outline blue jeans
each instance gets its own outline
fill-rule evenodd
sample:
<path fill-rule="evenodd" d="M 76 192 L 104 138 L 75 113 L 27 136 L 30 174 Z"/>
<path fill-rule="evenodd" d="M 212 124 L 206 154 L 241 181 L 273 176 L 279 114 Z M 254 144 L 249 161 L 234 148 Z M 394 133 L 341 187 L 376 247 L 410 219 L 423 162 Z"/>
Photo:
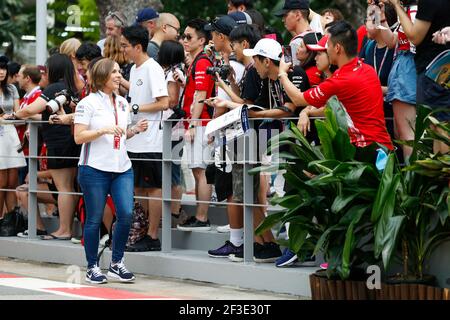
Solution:
<path fill-rule="evenodd" d="M 116 210 L 116 223 L 113 234 L 112 263 L 118 262 L 123 258 L 124 252 L 130 229 L 132 219 L 133 205 L 134 177 L 132 168 L 123 173 L 117 173 L 107 172 L 95 169 L 89 166 L 80 166 L 78 172 L 78 180 L 82 190 L 86 207 L 86 221 L 84 227 L 84 246 L 88 267 L 92 267 L 98 263 L 97 258 L 100 228 L 102 221 L 107 195 L 111 194 Z"/>

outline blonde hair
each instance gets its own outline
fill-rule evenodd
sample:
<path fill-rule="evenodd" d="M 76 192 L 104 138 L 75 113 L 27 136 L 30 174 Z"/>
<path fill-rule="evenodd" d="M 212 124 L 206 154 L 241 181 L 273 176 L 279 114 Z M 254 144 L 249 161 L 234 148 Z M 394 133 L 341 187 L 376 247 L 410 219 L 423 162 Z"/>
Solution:
<path fill-rule="evenodd" d="M 62 54 L 64 54 L 70 57 L 70 58 L 74 58 L 76 56 L 76 52 L 81 45 L 81 41 L 75 38 L 70 38 L 66 40 L 60 45 L 59 52 Z"/>
<path fill-rule="evenodd" d="M 105 41 L 103 54 L 105 58 L 108 58 L 116 62 L 121 66 L 127 63 L 128 63 L 128 61 L 125 56 L 123 52 L 121 51 L 120 38 L 119 36 L 108 36 Z"/>
<path fill-rule="evenodd" d="M 114 66 L 116 62 L 112 60 L 107 58 L 103 58 L 94 64 L 90 73 L 91 87 L 91 91 L 95 93 L 103 89 L 114 69 Z"/>

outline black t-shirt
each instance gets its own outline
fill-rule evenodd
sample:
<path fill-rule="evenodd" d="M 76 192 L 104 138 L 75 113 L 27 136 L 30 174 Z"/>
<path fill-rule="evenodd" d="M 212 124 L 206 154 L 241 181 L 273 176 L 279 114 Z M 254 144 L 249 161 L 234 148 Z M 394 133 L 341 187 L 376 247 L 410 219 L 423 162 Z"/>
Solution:
<path fill-rule="evenodd" d="M 380 48 L 377 47 L 376 41 L 372 40 L 369 40 L 361 51 L 360 56 L 364 61 L 367 64 L 375 68 L 379 78 L 382 86 L 387 86 L 389 74 L 391 70 L 393 61 L 394 53 L 395 49 L 389 49 L 388 47 Z M 375 53 L 376 64 L 375 65 L 374 54 Z"/>
<path fill-rule="evenodd" d="M 272 109 L 278 106 L 283 106 L 287 103 L 291 102 L 291 100 L 285 92 L 280 83 L 279 80 L 274 80 L 264 79 L 262 82 L 261 93 L 255 103 L 257 105 L 267 109 Z M 296 66 L 293 71 L 288 73 L 288 77 L 291 82 L 300 90 L 304 92 L 310 88 L 308 77 L 306 73 L 302 67 Z"/>
<path fill-rule="evenodd" d="M 42 135 L 45 142 L 47 146 L 54 147 L 65 147 L 70 144 L 74 144 L 74 141 L 71 130 L 71 126 L 67 125 L 57 125 L 43 124 L 42 129 Z M 56 83 L 51 84 L 42 92 L 41 96 L 44 100 L 49 101 L 55 98 L 55 94 L 61 91 L 66 88 L 65 82 L 61 81 Z M 42 113 L 42 121 L 48 121 L 51 114 L 45 109 Z M 64 109 L 67 115 L 74 112 L 68 105 L 64 105 Z"/>
<path fill-rule="evenodd" d="M 256 101 L 260 95 L 261 93 L 262 81 L 257 72 L 255 67 L 253 66 L 248 69 L 248 70 L 244 77 L 242 86 L 241 91 L 241 98 L 245 100 Z"/>
<path fill-rule="evenodd" d="M 415 58 L 417 72 L 422 73 L 433 59 L 440 53 L 450 48 L 449 42 L 445 45 L 440 45 L 432 42 L 432 35 L 437 31 L 447 26 L 450 26 L 450 0 L 418 0 L 418 9 L 416 19 L 432 23 L 429 30 L 421 44 L 417 46 Z"/>

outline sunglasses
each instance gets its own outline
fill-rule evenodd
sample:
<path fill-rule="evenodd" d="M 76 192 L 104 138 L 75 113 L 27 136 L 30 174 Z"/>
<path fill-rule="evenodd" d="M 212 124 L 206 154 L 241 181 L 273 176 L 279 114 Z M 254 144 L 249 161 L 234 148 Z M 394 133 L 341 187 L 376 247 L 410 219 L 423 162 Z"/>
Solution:
<path fill-rule="evenodd" d="M 176 30 L 177 34 L 178 32 L 179 34 L 180 28 L 178 28 L 170 24 L 165 24 L 168 26 Z"/>
<path fill-rule="evenodd" d="M 123 21 L 121 17 L 118 16 L 118 12 L 114 11 L 109 11 L 111 12 L 108 12 L 107 16 L 110 16 L 115 18 L 120 22 L 122 26 L 125 26 L 126 25 L 124 21 Z"/>
<path fill-rule="evenodd" d="M 185 40 L 189 41 L 192 40 L 193 37 L 189 34 L 183 34 L 179 37 L 183 40 L 187 39 Z"/>

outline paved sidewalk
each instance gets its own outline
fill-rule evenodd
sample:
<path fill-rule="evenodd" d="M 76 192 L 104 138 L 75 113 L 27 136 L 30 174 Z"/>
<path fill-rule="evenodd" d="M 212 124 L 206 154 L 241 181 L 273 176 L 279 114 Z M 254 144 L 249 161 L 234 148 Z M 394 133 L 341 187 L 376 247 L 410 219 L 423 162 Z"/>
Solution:
<path fill-rule="evenodd" d="M 301 298 L 296 296 L 276 294 L 269 292 L 249 290 L 187 280 L 183 281 L 175 279 L 137 275 L 136 283 L 128 284 L 113 282 L 99 286 L 94 286 L 84 281 L 85 269 L 74 266 L 44 263 L 39 263 L 7 258 L 0 258 L 0 300 L 69 300 L 102 299 L 134 299 L 157 300 L 161 299 L 218 300 L 296 300 Z"/>

